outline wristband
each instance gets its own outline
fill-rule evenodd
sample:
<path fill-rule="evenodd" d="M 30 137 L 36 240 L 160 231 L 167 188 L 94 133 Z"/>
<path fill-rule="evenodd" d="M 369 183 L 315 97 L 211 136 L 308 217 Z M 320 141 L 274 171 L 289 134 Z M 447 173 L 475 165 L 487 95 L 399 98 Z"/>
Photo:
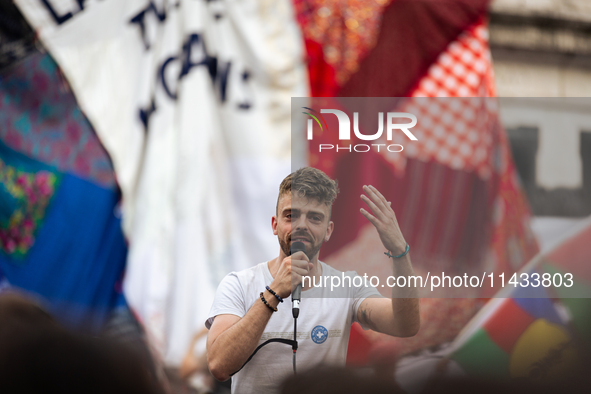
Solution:
<path fill-rule="evenodd" d="M 278 309 L 273 307 L 266 301 L 264 297 L 263 292 L 260 293 L 260 298 L 263 303 L 270 309 L 273 311 L 271 312 L 277 312 L 278 310 Z"/>
<path fill-rule="evenodd" d="M 278 296 L 269 286 L 266 286 L 266 290 L 274 296 L 282 303 L 285 301 L 281 298 L 283 297 Z"/>
<path fill-rule="evenodd" d="M 409 250 L 409 245 L 407 242 L 406 247 L 406 251 L 401 254 L 396 256 L 391 254 L 390 251 L 383 253 L 386 255 L 390 258 L 399 258 L 404 256 L 408 254 Z"/>

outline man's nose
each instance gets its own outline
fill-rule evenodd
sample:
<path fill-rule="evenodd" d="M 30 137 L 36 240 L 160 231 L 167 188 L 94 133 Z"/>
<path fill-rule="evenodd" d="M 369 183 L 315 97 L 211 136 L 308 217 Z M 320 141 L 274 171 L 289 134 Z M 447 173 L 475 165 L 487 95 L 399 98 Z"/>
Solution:
<path fill-rule="evenodd" d="M 296 230 L 307 230 L 307 223 L 306 219 L 304 215 L 300 215 L 296 221 L 292 224 L 292 231 Z"/>

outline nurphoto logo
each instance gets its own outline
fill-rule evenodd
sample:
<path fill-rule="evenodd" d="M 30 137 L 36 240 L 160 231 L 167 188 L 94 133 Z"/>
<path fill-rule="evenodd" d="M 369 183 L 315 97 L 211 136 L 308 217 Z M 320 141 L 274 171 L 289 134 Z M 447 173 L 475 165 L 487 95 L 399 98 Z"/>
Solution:
<path fill-rule="evenodd" d="M 417 139 L 409 129 L 413 127 L 417 124 L 417 120 L 416 116 L 410 113 L 402 112 L 388 112 L 386 115 L 386 122 L 384 122 L 384 113 L 379 111 L 378 116 L 378 130 L 373 134 L 364 134 L 359 131 L 359 112 L 353 112 L 353 131 L 356 138 L 365 141 L 376 141 L 382 137 L 384 130 L 384 123 L 386 124 L 386 137 L 387 141 L 392 141 L 394 130 L 401 130 L 410 140 L 417 141 Z M 339 125 L 338 130 L 339 141 L 346 141 L 351 140 L 351 122 L 349 116 L 344 111 L 336 109 L 320 109 L 320 112 L 308 107 L 301 107 L 310 112 L 302 112 L 312 118 L 307 120 L 307 140 L 313 140 L 314 132 L 314 120 L 320 128 L 321 132 L 328 129 L 328 125 L 322 114 L 332 114 L 336 116 Z M 399 144 L 370 144 L 361 144 L 341 146 L 330 144 L 319 144 L 319 151 L 336 149 L 337 152 L 344 150 L 350 152 L 369 152 L 373 146 L 378 153 L 381 147 L 385 147 L 389 152 L 402 152 L 403 146 Z M 407 119 L 411 122 L 399 123 L 398 119 Z"/>

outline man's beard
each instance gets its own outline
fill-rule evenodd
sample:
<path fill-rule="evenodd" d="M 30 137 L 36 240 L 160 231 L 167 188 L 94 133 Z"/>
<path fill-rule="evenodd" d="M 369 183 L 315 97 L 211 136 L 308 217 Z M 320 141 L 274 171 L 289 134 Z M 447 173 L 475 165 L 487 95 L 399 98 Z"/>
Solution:
<path fill-rule="evenodd" d="M 318 244 L 314 244 L 309 247 L 304 244 L 306 247 L 305 253 L 310 261 L 319 251 L 323 243 L 323 240 Z M 290 256 L 291 235 L 287 237 L 287 241 L 280 237 L 279 240 L 280 246 L 283 252 L 286 256 Z"/>

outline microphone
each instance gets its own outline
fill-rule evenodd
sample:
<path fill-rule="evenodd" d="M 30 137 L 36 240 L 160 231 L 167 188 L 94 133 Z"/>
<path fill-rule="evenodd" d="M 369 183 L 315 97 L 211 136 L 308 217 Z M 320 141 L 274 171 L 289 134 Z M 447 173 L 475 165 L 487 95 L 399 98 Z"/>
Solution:
<path fill-rule="evenodd" d="M 301 299 L 301 291 L 302 287 L 300 283 L 294 290 L 292 294 L 292 314 L 295 319 L 299 316 L 299 306 Z M 303 242 L 297 241 L 292 243 L 290 250 L 290 255 L 300 251 L 305 252 L 305 246 Z"/>

